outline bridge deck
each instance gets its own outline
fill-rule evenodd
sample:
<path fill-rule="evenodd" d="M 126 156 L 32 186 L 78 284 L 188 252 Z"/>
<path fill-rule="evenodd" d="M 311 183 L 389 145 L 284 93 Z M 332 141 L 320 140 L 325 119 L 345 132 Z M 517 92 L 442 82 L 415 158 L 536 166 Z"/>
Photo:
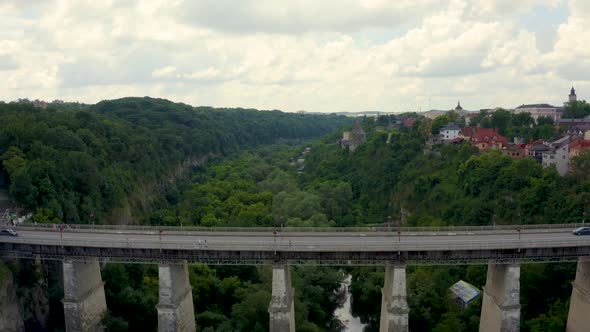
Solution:
<path fill-rule="evenodd" d="M 103 260 L 113 260 L 135 262 L 152 262 L 182 260 L 212 264 L 266 264 L 273 261 L 280 260 L 297 263 L 348 264 L 381 264 L 385 261 L 402 261 L 412 264 L 486 263 L 490 258 L 502 261 L 536 261 L 575 260 L 578 256 L 590 256 L 590 236 L 574 236 L 571 231 L 575 225 L 550 226 L 552 228 L 520 228 L 492 230 L 444 231 L 397 232 L 391 231 L 348 232 L 344 231 L 305 232 L 235 231 L 221 231 L 213 229 L 205 232 L 170 230 L 160 233 L 157 228 L 128 229 L 102 227 L 98 229 L 80 228 L 67 229 L 62 232 L 57 228 L 22 227 L 18 229 L 19 237 L 0 237 L 0 252 L 5 255 L 25 258 L 39 256 L 48 259 L 83 259 L 89 257 L 97 257 Z"/>

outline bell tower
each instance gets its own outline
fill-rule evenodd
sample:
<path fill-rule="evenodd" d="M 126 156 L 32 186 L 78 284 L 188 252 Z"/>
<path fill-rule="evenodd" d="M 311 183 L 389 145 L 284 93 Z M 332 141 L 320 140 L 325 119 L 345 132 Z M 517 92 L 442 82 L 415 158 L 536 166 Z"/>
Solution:
<path fill-rule="evenodd" d="M 574 87 L 572 86 L 569 96 L 569 102 L 576 102 L 577 100 L 577 98 Z"/>

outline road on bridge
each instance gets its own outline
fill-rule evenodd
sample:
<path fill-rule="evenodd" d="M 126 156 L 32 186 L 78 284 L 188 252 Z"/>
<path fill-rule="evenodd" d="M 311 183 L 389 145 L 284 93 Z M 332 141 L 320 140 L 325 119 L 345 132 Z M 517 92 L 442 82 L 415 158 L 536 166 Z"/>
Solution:
<path fill-rule="evenodd" d="M 62 232 L 58 230 L 27 227 L 18 229 L 18 237 L 1 236 L 0 242 L 11 242 L 33 244 L 114 248 L 126 248 L 204 250 L 247 250 L 314 251 L 395 251 L 495 249 L 590 246 L 590 236 L 577 236 L 572 234 L 572 228 L 550 229 L 465 231 L 455 232 L 366 232 L 243 232 L 217 231 L 199 232 L 178 231 L 138 230 L 106 229 L 95 230 L 89 229 L 67 229 Z"/>

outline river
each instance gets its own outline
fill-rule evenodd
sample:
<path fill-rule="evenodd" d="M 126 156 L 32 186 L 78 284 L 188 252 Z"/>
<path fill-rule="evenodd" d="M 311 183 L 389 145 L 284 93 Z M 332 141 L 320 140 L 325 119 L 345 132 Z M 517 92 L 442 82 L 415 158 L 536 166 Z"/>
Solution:
<path fill-rule="evenodd" d="M 365 325 L 361 323 L 360 318 L 352 316 L 351 309 L 351 295 L 348 290 L 351 283 L 352 276 L 348 274 L 345 279 L 343 283 L 341 283 L 340 290 L 344 292 L 345 298 L 343 304 L 336 309 L 334 313 L 335 317 L 342 323 L 343 327 L 338 332 L 362 332 Z"/>

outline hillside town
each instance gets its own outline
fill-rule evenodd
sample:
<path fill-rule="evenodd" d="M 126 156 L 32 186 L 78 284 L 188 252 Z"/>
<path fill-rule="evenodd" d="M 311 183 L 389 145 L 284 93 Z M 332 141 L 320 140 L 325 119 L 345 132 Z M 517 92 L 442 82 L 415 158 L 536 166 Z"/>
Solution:
<path fill-rule="evenodd" d="M 503 110 L 515 114 L 523 114 L 528 113 L 534 122 L 530 124 L 531 127 L 541 121 L 549 121 L 555 129 L 555 135 L 548 139 L 530 139 L 525 143 L 521 137 L 514 136 L 511 142 L 507 136 L 501 134 L 498 128 L 481 126 L 480 122 L 476 126 L 468 125 L 461 125 L 460 123 L 472 123 L 475 117 L 491 118 L 501 108 L 481 110 L 477 112 L 466 112 L 459 103 L 454 110 L 443 112 L 430 112 L 424 115 L 430 118 L 436 113 L 435 119 L 449 112 L 453 112 L 458 115 L 458 121 L 448 123 L 440 128 L 438 134 L 434 133 L 427 139 L 427 149 L 431 150 L 434 145 L 443 144 L 457 144 L 468 143 L 482 151 L 499 150 L 504 155 L 514 158 L 532 158 L 543 164 L 544 168 L 554 166 L 560 175 L 565 175 L 570 169 L 570 162 L 572 158 L 578 155 L 584 150 L 590 150 L 590 116 L 579 118 L 563 118 L 564 107 L 558 107 L 546 104 L 536 104 L 522 105 L 513 109 Z M 566 105 L 578 102 L 575 90 L 572 86 Z"/>

